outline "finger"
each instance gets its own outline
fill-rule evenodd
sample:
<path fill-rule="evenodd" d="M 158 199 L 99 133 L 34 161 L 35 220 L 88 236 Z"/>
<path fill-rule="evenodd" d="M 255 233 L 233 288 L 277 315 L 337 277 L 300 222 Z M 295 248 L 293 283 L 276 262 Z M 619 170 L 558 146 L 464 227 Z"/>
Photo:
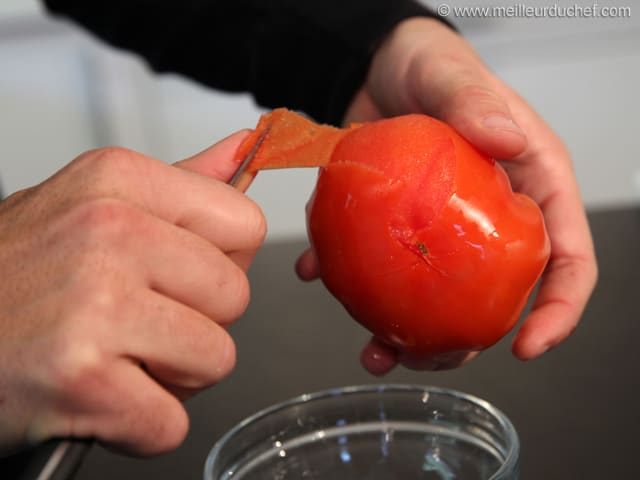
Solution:
<path fill-rule="evenodd" d="M 529 360 L 540 356 L 566 339 L 575 330 L 595 283 L 595 272 L 592 262 L 576 258 L 566 258 L 551 262 L 549 269 L 545 275 L 531 312 L 525 319 L 513 341 L 512 348 L 514 355 L 523 360 Z"/>
<path fill-rule="evenodd" d="M 373 337 L 361 352 L 361 363 L 365 369 L 374 375 L 378 376 L 382 376 L 388 373 L 399 364 L 412 370 L 428 370 L 432 371 L 452 369 L 460 367 L 477 356 L 480 352 L 454 352 L 435 356 L 423 357 L 413 356 L 397 351 L 392 347 Z"/>
<path fill-rule="evenodd" d="M 117 335 L 125 336 L 119 341 L 127 356 L 141 363 L 151 375 L 163 385 L 175 393 L 187 390 L 196 391 L 217 383 L 229 374 L 235 365 L 235 347 L 233 341 L 225 329 L 205 316 L 182 304 L 148 289 L 138 294 L 135 304 L 131 306 L 126 324 Z"/>
<path fill-rule="evenodd" d="M 377 50 L 374 56 L 367 80 L 367 85 L 374 101 L 384 115 L 389 116 L 418 112 L 434 116 L 450 124 L 474 145 L 489 155 L 497 158 L 510 157 L 522 152 L 526 145 L 525 135 L 514 121 L 508 106 L 490 85 L 491 76 L 467 41 L 437 20 L 426 18 L 411 18 L 400 23 Z M 389 89 L 388 84 L 401 86 L 395 89 Z"/>
<path fill-rule="evenodd" d="M 433 371 L 454 369 L 463 365 L 477 356 L 480 352 L 452 352 L 445 354 L 440 354 L 435 356 L 421 357 L 404 354 L 400 354 L 398 360 L 404 367 L 414 370 L 428 370 Z"/>
<path fill-rule="evenodd" d="M 383 118 L 383 115 L 379 107 L 371 96 L 369 92 L 366 88 L 362 88 L 357 91 L 345 112 L 342 123 L 342 127 L 347 127 L 353 123 L 358 123 L 375 121 Z"/>
<path fill-rule="evenodd" d="M 114 376 L 120 373 L 121 391 L 119 402 L 113 402 L 107 415 L 103 415 L 99 418 L 95 428 L 95 437 L 99 438 L 104 445 L 113 450 L 141 456 L 153 456 L 173 451 L 182 444 L 189 430 L 189 418 L 183 406 L 176 397 L 154 381 L 141 369 L 134 365 L 122 365 L 121 372 L 114 371 Z"/>
<path fill-rule="evenodd" d="M 309 281 L 318 278 L 319 274 L 317 260 L 311 249 L 307 249 L 299 256 L 296 262 L 295 267 L 296 272 L 300 279 L 304 281 Z"/>
<path fill-rule="evenodd" d="M 594 250 L 588 224 L 576 190 L 574 193 L 569 180 L 566 185 L 559 188 L 562 193 L 552 194 L 541 203 L 551 243 L 551 257 L 530 313 L 525 319 L 513 342 L 512 348 L 515 355 L 522 360 L 532 359 L 544 353 L 566 339 L 576 327 L 589 298 L 595 286 L 597 277 L 597 267 Z"/>
<path fill-rule="evenodd" d="M 175 163 L 174 166 L 219 180 L 226 183 L 230 182 L 240 165 L 234 158 L 237 150 L 240 145 L 246 138 L 250 134 L 251 130 L 245 129 L 233 134 L 200 153 L 184 160 Z M 246 271 L 252 262 L 255 255 L 255 249 L 247 249 L 235 252 L 231 255 L 235 263 Z M 264 223 L 259 221 L 262 225 L 257 226 L 257 230 L 264 230 Z M 264 232 L 261 232 L 261 236 L 264 237 Z M 257 216 L 262 216 L 261 211 Z"/>
<path fill-rule="evenodd" d="M 71 164 L 66 171 L 76 175 L 78 183 L 76 193 L 90 199 L 111 198 L 121 199 L 169 222 L 193 232 L 213 243 L 225 252 L 258 249 L 266 233 L 266 224 L 260 208 L 249 198 L 223 182 L 177 167 L 168 165 L 158 160 L 124 149 L 110 148 L 87 153 Z M 205 151 L 189 161 L 196 164 L 202 159 L 213 156 L 211 152 Z M 79 203 L 73 197 L 73 203 Z"/>
<path fill-rule="evenodd" d="M 249 135 L 250 130 L 246 129 L 233 134 L 198 154 L 173 164 L 175 166 L 228 183 L 236 172 L 240 164 L 234 160 L 235 153 L 241 143 Z"/>
<path fill-rule="evenodd" d="M 257 253 L 256 248 L 251 250 L 244 250 L 233 252 L 229 252 L 228 256 L 241 270 L 247 273 Z"/>
<path fill-rule="evenodd" d="M 398 363 L 398 355 L 396 350 L 374 337 L 373 336 L 361 352 L 360 360 L 363 367 L 372 374 L 376 376 L 381 376 L 385 375 L 395 368 Z"/>
<path fill-rule="evenodd" d="M 97 438 L 108 447 L 119 452 L 144 456 L 162 454 L 173 450 L 181 444 L 188 433 L 189 425 L 188 415 L 179 400 L 156 382 L 138 366 L 127 360 L 123 360 L 114 364 L 104 377 L 105 386 L 100 389 L 101 399 L 96 399 L 95 410 L 77 418 L 74 423 L 75 435 L 82 437 L 92 437 Z"/>
<path fill-rule="evenodd" d="M 420 71 L 415 74 L 418 80 L 416 92 L 417 100 L 421 110 L 448 123 L 477 148 L 494 158 L 509 158 L 520 154 L 526 147 L 527 140 L 523 131 L 515 121 L 508 105 L 494 90 L 488 83 L 484 69 L 478 62 L 458 62 L 444 52 L 425 63 L 421 63 L 416 66 Z"/>
<path fill-rule="evenodd" d="M 225 253 L 235 252 L 240 265 L 247 266 L 251 261 L 255 252 L 263 242 L 266 235 L 266 220 L 259 206 L 248 197 L 227 184 L 209 181 L 201 187 L 206 190 L 198 201 L 199 195 L 183 195 L 183 197 L 189 197 L 178 214 L 173 217 L 173 223 L 196 233 L 220 248 Z M 206 176 L 200 178 L 207 181 Z"/>
<path fill-rule="evenodd" d="M 551 245 L 551 256 L 530 314 L 526 317 L 514 340 L 512 347 L 514 355 L 524 360 L 535 358 L 567 338 L 576 327 L 597 280 L 597 266 L 593 242 L 569 153 L 561 141 L 546 124 L 519 96 L 509 89 L 505 89 L 504 97 L 509 99 L 515 114 L 531 140 L 526 151 L 521 155 L 504 163 L 514 189 L 530 196 L 541 207 Z"/>
<path fill-rule="evenodd" d="M 240 316 L 247 307 L 249 300 L 249 285 L 245 272 L 218 248 L 197 235 L 150 215 L 130 209 L 127 236 L 121 242 L 131 255 L 127 256 L 134 265 L 130 268 L 140 273 L 144 286 L 150 289 L 186 305 L 220 324 L 228 324 Z"/>
<path fill-rule="evenodd" d="M 176 397 L 163 388 L 131 360 L 122 358 L 96 368 L 88 368 L 69 380 L 67 388 L 76 392 L 59 403 L 53 411 L 42 412 L 35 417 L 29 432 L 30 438 L 45 439 L 53 437 L 94 438 L 116 451 L 145 456 L 168 452 L 180 445 L 188 432 L 189 421 L 186 411 Z"/>

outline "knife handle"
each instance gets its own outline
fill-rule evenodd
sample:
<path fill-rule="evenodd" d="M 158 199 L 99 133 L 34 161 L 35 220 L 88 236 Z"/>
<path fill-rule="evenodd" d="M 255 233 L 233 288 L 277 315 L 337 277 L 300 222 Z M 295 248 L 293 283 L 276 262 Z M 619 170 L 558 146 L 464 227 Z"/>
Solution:
<path fill-rule="evenodd" d="M 37 446 L 32 452 L 28 459 L 26 467 L 22 473 L 18 478 L 20 480 L 70 480 L 74 477 L 94 442 L 93 439 L 52 439 Z"/>

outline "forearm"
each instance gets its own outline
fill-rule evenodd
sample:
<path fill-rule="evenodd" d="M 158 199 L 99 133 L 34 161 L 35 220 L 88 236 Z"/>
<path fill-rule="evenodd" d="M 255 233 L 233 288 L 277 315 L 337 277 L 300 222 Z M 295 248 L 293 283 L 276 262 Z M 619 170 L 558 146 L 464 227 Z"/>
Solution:
<path fill-rule="evenodd" d="M 256 0 L 217 1 L 189 0 L 182 3 L 114 0 L 110 2 L 86 2 L 79 0 L 44 0 L 50 11 L 70 17 L 112 45 L 136 52 L 145 58 L 156 71 L 180 73 L 210 87 L 230 91 L 249 91 L 259 104 L 268 107 L 284 106 L 304 111 L 322 122 L 339 123 L 349 102 L 358 87 L 363 83 L 371 56 L 378 42 L 402 19 L 414 16 L 433 16 L 430 11 L 413 0 L 335 0 L 315 1 L 271 0 L 267 2 Z"/>

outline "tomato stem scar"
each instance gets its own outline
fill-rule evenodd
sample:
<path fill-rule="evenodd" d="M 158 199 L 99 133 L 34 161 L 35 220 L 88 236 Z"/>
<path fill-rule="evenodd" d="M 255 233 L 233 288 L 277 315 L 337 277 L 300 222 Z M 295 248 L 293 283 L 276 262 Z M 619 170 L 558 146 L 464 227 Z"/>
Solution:
<path fill-rule="evenodd" d="M 429 255 L 428 254 L 428 250 L 424 244 L 425 243 L 419 242 L 417 242 L 416 245 L 417 248 L 423 256 Z"/>

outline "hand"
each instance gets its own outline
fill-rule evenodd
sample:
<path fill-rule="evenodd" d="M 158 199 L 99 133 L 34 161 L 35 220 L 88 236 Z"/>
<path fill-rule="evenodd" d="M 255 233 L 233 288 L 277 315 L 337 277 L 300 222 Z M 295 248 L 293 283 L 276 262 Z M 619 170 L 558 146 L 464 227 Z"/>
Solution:
<path fill-rule="evenodd" d="M 384 117 L 416 112 L 422 112 L 441 119 L 450 124 L 479 149 L 500 160 L 509 175 L 514 190 L 527 194 L 536 201 L 542 210 L 551 242 L 551 257 L 531 311 L 522 324 L 511 346 L 515 356 L 524 360 L 535 358 L 566 339 L 575 328 L 596 282 L 597 270 L 593 244 L 568 151 L 559 138 L 525 101 L 489 71 L 466 41 L 439 21 L 427 18 L 412 18 L 400 23 L 378 49 L 373 58 L 366 83 L 356 95 L 345 116 L 345 123 L 378 119 Z M 475 356 L 477 351 L 436 358 L 408 358 L 374 338 L 364 349 L 361 358 L 364 367 L 375 374 L 385 374 L 399 362 L 410 368 L 427 369 L 440 369 L 457 367 Z M 296 268 L 301 278 L 308 280 L 317 277 L 317 269 L 311 252 L 306 251 L 299 260 Z"/>
<path fill-rule="evenodd" d="M 245 273 L 265 234 L 265 220 L 257 205 L 226 183 L 238 166 L 231 158 L 246 133 L 239 133 L 195 156 L 172 166 L 131 151 L 113 148 L 86 152 L 41 185 L 16 193 L 0 204 L 0 269 L 4 278 L 0 286 L 0 450 L 7 451 L 55 436 L 93 437 L 118 450 L 141 455 L 155 454 L 171 450 L 181 443 L 188 429 L 188 416 L 179 401 L 220 380 L 230 372 L 235 362 L 235 346 L 224 327 L 244 312 L 249 299 L 249 286 Z"/>

